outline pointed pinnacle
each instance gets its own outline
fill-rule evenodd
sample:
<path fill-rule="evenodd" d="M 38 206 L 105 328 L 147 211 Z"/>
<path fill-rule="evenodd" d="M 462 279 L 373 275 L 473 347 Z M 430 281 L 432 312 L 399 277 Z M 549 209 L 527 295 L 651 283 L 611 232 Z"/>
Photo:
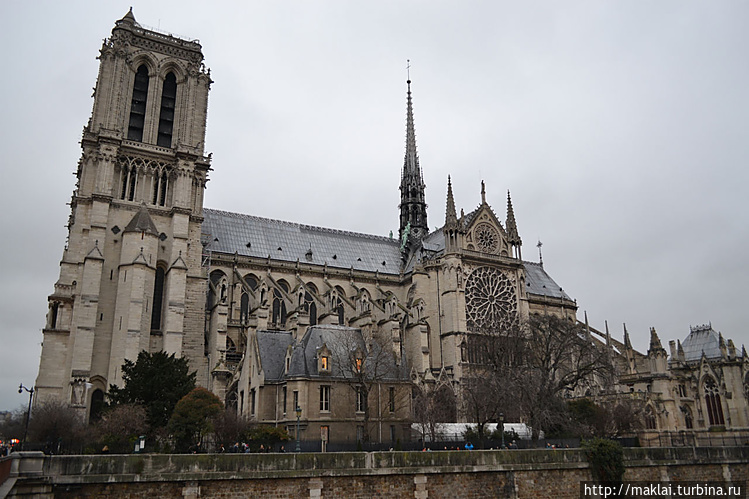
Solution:
<path fill-rule="evenodd" d="M 446 210 L 445 225 L 451 224 L 457 224 L 457 217 L 454 199 L 450 176 L 448 174 L 448 185 L 446 206 Z"/>
<path fill-rule="evenodd" d="M 521 240 L 519 235 L 515 218 L 514 211 L 509 190 L 508 189 L 507 202 L 507 212 L 506 225 L 509 239 L 511 243 L 516 244 L 521 244 Z"/>

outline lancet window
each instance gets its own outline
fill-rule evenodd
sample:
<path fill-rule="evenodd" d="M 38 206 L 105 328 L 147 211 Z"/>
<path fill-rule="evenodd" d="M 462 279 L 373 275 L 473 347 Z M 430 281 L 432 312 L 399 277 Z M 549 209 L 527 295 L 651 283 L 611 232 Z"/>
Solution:
<path fill-rule="evenodd" d="M 166 170 L 155 170 L 153 177 L 153 193 L 152 200 L 154 205 L 165 206 L 168 186 L 168 175 Z"/>
<path fill-rule="evenodd" d="M 172 136 L 177 90 L 176 78 L 173 72 L 169 72 L 164 80 L 162 91 L 161 104 L 157 142 L 157 146 L 168 147 L 172 147 Z"/>
<path fill-rule="evenodd" d="M 303 300 L 302 306 L 302 310 L 309 315 L 309 325 L 317 325 L 317 309 L 316 304 L 313 297 L 310 292 L 305 290 Z M 316 292 L 316 287 L 311 283 L 307 283 L 306 286 L 310 291 Z"/>
<path fill-rule="evenodd" d="M 135 76 L 131 104 L 131 110 L 129 118 L 128 133 L 127 139 L 142 143 L 149 83 L 148 67 L 143 63 L 138 69 Z"/>
<path fill-rule="evenodd" d="M 162 324 L 162 313 L 164 290 L 165 274 L 165 270 L 162 265 L 158 265 L 155 273 L 152 308 L 151 323 L 151 331 L 160 331 Z"/>
<path fill-rule="evenodd" d="M 708 416 L 710 425 L 725 425 L 719 389 L 712 377 L 708 376 L 705 380 L 704 385 L 705 402 L 707 407 Z"/>
<path fill-rule="evenodd" d="M 286 317 L 287 313 L 285 301 L 280 290 L 274 287 L 273 292 L 272 319 L 272 323 L 277 327 L 285 327 L 286 323 Z M 284 281 L 279 281 L 278 284 L 281 289 L 288 293 L 288 284 Z"/>

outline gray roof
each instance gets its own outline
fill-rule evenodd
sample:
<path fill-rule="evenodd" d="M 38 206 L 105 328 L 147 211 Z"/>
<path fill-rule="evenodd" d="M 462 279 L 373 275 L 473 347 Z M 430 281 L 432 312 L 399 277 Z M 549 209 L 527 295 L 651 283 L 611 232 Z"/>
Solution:
<path fill-rule="evenodd" d="M 526 292 L 556 298 L 563 298 L 567 300 L 572 300 L 563 290 L 546 272 L 541 264 L 537 263 L 524 261 L 523 264 L 526 271 Z"/>
<path fill-rule="evenodd" d="M 145 203 L 142 203 L 138 211 L 127 225 L 125 228 L 125 232 L 146 232 L 158 236 L 159 233 L 152 219 L 149 214 Z"/>
<path fill-rule="evenodd" d="M 300 262 L 339 268 L 359 270 L 389 274 L 400 274 L 400 260 L 399 241 L 388 237 L 363 234 L 306 225 L 211 209 L 204 209 L 203 233 L 208 235 L 208 249 L 214 252 L 264 258 L 292 262 Z"/>
<path fill-rule="evenodd" d="M 261 361 L 266 380 L 281 380 L 284 373 L 284 362 L 287 348 L 293 341 L 293 336 L 291 332 L 283 331 L 258 331 L 257 334 L 258 347 Z"/>
<path fill-rule="evenodd" d="M 324 344 L 337 358 L 343 354 L 336 355 L 335 352 L 341 352 L 341 348 L 354 348 L 359 347 L 366 352 L 365 363 L 365 368 L 373 363 L 366 360 L 373 358 L 374 352 L 366 349 L 365 342 L 360 329 L 336 325 L 317 325 L 309 327 L 299 343 L 295 345 L 292 354 L 289 371 L 286 377 L 318 377 L 317 362 L 317 352 Z M 409 374 L 405 362 L 396 367 L 394 362 L 388 366 L 380 365 L 378 379 L 408 379 Z M 341 369 L 333 358 L 332 377 L 347 377 L 346 371 Z M 382 372 L 385 367 L 385 372 L 393 374 L 388 376 L 382 376 Z M 283 359 L 281 359 L 281 369 L 283 369 Z M 379 357 L 383 360 L 388 357 Z"/>
<path fill-rule="evenodd" d="M 699 360 L 704 352 L 706 357 L 709 359 L 722 357 L 719 342 L 719 337 L 718 333 L 714 331 L 710 325 L 705 326 L 699 326 L 690 328 L 690 333 L 682 343 L 682 347 L 684 352 L 686 361 L 692 361 Z"/>

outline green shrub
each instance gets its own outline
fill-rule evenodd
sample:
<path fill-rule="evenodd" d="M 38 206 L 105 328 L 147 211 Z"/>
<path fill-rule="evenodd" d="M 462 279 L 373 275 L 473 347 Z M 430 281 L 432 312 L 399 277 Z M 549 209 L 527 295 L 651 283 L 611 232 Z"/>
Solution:
<path fill-rule="evenodd" d="M 585 451 L 587 460 L 590 464 L 594 479 L 603 482 L 621 483 L 625 470 L 623 459 L 623 449 L 619 443 L 611 440 L 599 438 L 594 439 L 583 442 L 583 448 Z"/>

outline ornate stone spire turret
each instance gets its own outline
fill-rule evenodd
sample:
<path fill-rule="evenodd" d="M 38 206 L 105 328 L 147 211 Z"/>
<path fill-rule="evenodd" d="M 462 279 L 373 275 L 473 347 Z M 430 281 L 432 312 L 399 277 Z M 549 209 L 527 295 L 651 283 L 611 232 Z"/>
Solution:
<path fill-rule="evenodd" d="M 632 349 L 632 347 L 629 335 L 626 326 L 626 324 L 624 324 L 624 344 L 626 349 Z"/>
<path fill-rule="evenodd" d="M 686 362 L 685 353 L 682 346 L 681 342 L 677 338 L 677 355 L 680 362 Z"/>
<path fill-rule="evenodd" d="M 452 188 L 451 179 L 448 175 L 448 182 L 446 208 L 445 223 L 443 230 L 445 238 L 445 246 L 446 252 L 452 252 L 457 250 L 462 247 L 462 237 L 464 232 L 463 221 L 463 214 L 462 209 L 460 220 L 457 216 Z"/>
<path fill-rule="evenodd" d="M 627 329 L 624 323 L 624 339 L 625 355 L 627 360 L 628 368 L 628 373 L 632 374 L 636 373 L 637 369 L 635 356 Z"/>
<path fill-rule="evenodd" d="M 655 328 L 651 326 L 650 331 L 651 335 L 650 342 L 650 346 L 648 352 L 651 368 L 651 372 L 656 373 L 665 373 L 667 370 L 667 355 L 666 351 L 663 347 Z"/>
<path fill-rule="evenodd" d="M 457 215 L 455 205 L 450 176 L 448 176 L 448 185 L 446 206 L 445 227 L 453 227 L 457 225 Z"/>
<path fill-rule="evenodd" d="M 650 330 L 651 335 L 649 352 L 655 350 L 659 350 L 663 349 L 661 342 L 659 338 L 655 329 L 655 328 L 651 327 Z"/>
<path fill-rule="evenodd" d="M 425 187 L 417 153 L 410 83 L 410 79 L 406 81 L 408 85 L 407 100 L 406 149 L 400 189 L 401 193 L 399 238 L 403 240 L 404 233 L 408 229 L 407 238 L 417 241 L 428 233 L 427 215 L 425 197 Z"/>
<path fill-rule="evenodd" d="M 507 212 L 506 225 L 508 236 L 508 242 L 513 248 L 515 253 L 515 257 L 522 260 L 521 251 L 522 241 L 519 235 L 516 222 L 509 189 L 508 189 L 507 202 Z"/>

